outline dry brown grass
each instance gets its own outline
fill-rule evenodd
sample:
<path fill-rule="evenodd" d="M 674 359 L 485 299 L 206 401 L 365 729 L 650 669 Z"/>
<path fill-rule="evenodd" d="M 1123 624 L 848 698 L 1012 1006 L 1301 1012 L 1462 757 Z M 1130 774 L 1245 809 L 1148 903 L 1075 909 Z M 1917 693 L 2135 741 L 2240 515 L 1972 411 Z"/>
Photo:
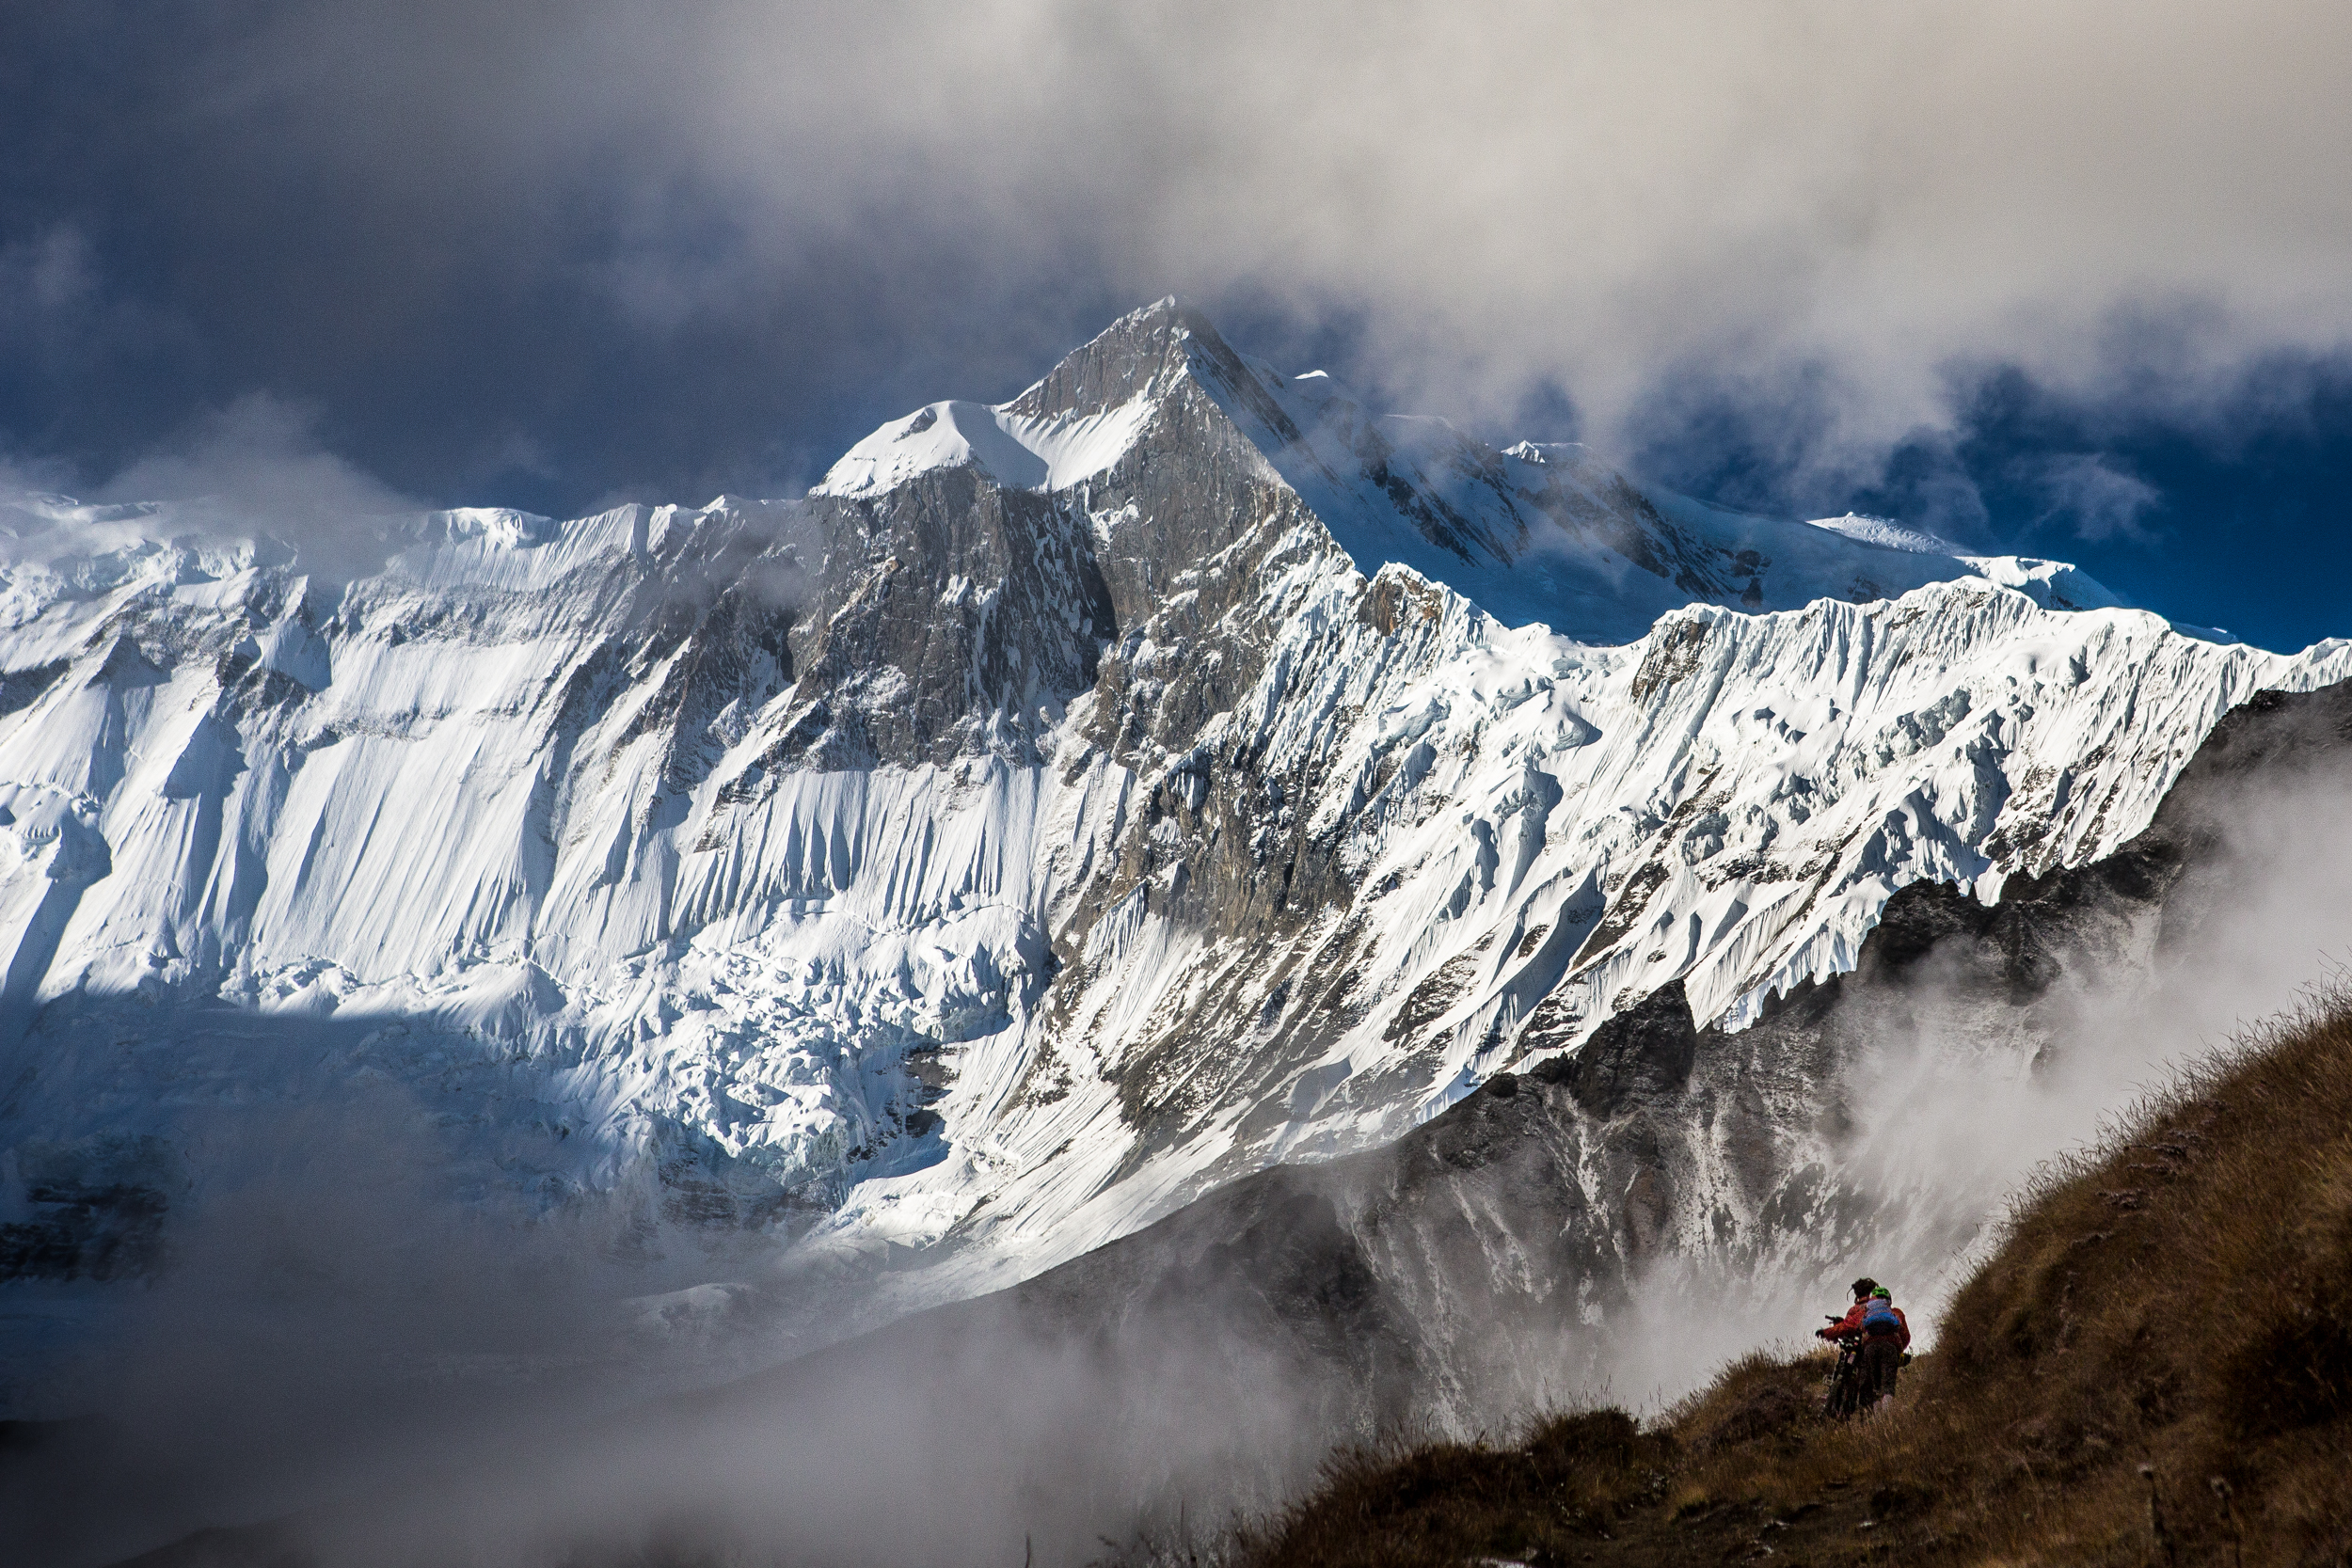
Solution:
<path fill-rule="evenodd" d="M 1578 1441 L 1496 1450 L 1439 1446 L 1342 1461 L 1324 1490 L 1281 1519 L 1251 1554 L 1263 1568 L 1474 1562 L 1716 1562 L 1772 1555 L 1773 1563 L 1889 1560 L 1979 1565 L 2352 1564 L 2352 1008 L 2340 999 L 2265 1032 L 2221 1060 L 2186 1076 L 2093 1151 L 2050 1167 L 2016 1208 L 2004 1246 L 1960 1292 L 1939 1337 L 1942 1352 L 1916 1364 L 1891 1409 L 1842 1427 L 1818 1419 L 1820 1358 L 1741 1360 L 1649 1432 L 1597 1447 Z M 1630 1432 L 1622 1416 L 1576 1417 L 1578 1433 Z"/>
<path fill-rule="evenodd" d="M 1438 1568 L 1470 1557 L 1565 1559 L 1638 1508 L 1661 1497 L 1675 1459 L 1672 1439 L 1642 1431 L 1624 1412 L 1606 1410 L 1562 1416 L 1536 1424 L 1512 1448 L 1440 1443 L 1398 1449 L 1353 1449 L 1328 1464 L 1317 1497 L 1252 1556 L 1264 1568 L 1318 1568 L 1340 1563 L 1393 1568 Z"/>

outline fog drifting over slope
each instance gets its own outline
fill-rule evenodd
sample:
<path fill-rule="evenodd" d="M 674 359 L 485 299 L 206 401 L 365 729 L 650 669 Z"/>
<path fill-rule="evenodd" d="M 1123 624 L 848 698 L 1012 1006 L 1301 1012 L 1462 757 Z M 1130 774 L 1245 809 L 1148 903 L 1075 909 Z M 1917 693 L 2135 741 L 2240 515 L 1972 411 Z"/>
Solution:
<path fill-rule="evenodd" d="M 1761 1270 L 1707 1256 L 1671 1258 L 1650 1273 L 1650 1290 L 1666 1298 L 1711 1304 L 1682 1320 L 1682 1333 L 1634 1338 L 1614 1386 L 1618 1398 L 1656 1404 L 1679 1395 L 1724 1360 L 1764 1343 L 1798 1349 L 1823 1311 L 1844 1306 L 1847 1281 L 1865 1272 L 1896 1289 L 1923 1350 L 1934 1347 L 1941 1311 L 1976 1266 L 1999 1244 L 2004 1217 L 2043 1167 L 2116 1133 L 2148 1097 L 2162 1094 L 2184 1068 L 2259 1044 L 2269 1027 L 2305 1008 L 2343 1005 L 2352 955 L 2352 916 L 2342 892 L 2352 879 L 2352 793 L 2339 775 L 2316 768 L 2258 779 L 2220 804 L 2227 817 L 2205 819 L 2218 841 L 2173 891 L 2158 933 L 2143 925 L 2129 942 L 2152 960 L 2111 968 L 2072 967 L 2029 1008 L 1985 1014 L 1982 979 L 1963 980 L 1958 954 L 1946 949 L 1926 961 L 1848 1081 L 1844 1180 L 1866 1200 L 1865 1246 L 1815 1269 Z"/>

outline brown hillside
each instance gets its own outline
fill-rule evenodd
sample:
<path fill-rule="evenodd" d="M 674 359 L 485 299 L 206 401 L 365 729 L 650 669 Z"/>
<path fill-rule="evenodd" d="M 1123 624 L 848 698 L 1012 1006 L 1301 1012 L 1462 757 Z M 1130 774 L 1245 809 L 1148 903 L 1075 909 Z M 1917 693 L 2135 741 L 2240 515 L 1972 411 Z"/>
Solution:
<path fill-rule="evenodd" d="M 2019 1206 L 2004 1246 L 1958 1293 L 1934 1355 L 1919 1359 L 1891 1408 L 1841 1427 L 1818 1417 L 1823 1358 L 1743 1360 L 1647 1433 L 1612 1411 L 1542 1423 L 1516 1449 L 1442 1445 L 1343 1457 L 1330 1466 L 1323 1489 L 1239 1551 L 1254 1568 L 1395 1568 L 1495 1560 L 1551 1563 L 1946 1563 L 1973 1565 L 2352 1564 L 2352 1005 L 2341 999 L 2258 1036 L 2218 1063 L 2188 1075 L 2099 1148 L 2051 1170 Z"/>

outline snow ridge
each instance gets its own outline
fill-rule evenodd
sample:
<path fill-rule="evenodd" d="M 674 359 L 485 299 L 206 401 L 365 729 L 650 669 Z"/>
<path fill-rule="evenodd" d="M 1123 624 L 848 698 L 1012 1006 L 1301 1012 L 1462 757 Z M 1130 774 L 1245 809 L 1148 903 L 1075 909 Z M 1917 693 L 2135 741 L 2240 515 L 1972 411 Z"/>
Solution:
<path fill-rule="evenodd" d="M 2352 643 L 2282 656 L 2185 635 L 2058 562 L 1959 556 L 1925 537 L 1743 516 L 1644 489 L 1580 448 L 1488 449 L 1438 421 L 1374 419 L 1325 376 L 1284 378 L 1233 352 L 1196 312 L 1168 301 L 1126 317 L 1008 405 L 937 403 L 860 442 L 803 501 L 621 509 L 569 522 L 476 508 L 426 518 L 379 572 L 332 584 L 269 540 L 174 542 L 159 512 L 82 517 L 60 497 L 21 500 L 29 536 L 63 518 L 107 533 L 0 563 L 0 944 L 8 1142 L 87 1151 L 173 1135 L 180 1108 L 280 1105 L 386 1080 L 461 1129 L 493 1180 L 560 1203 L 601 1194 L 646 1238 L 788 1235 L 808 1254 L 929 1261 L 893 1275 L 897 1301 L 978 1290 L 1076 1254 L 1239 1172 L 1391 1138 L 1505 1066 L 1573 1049 L 1610 1014 L 1678 977 L 1701 1020 L 1747 1021 L 1773 991 L 1845 968 L 1895 887 L 1929 876 L 1996 895 L 2005 878 L 2106 855 L 2140 828 L 2212 723 L 2258 689 L 2303 689 L 2352 676 Z"/>

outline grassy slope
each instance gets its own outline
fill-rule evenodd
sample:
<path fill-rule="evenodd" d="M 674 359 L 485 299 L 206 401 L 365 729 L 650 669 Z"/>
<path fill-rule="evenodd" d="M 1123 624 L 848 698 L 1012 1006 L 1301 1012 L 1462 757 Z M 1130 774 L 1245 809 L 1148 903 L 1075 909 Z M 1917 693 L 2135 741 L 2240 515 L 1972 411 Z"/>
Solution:
<path fill-rule="evenodd" d="M 2281 1027 L 2179 1085 L 2101 1148 L 2052 1170 L 2020 1206 L 2004 1246 L 1958 1293 L 1934 1355 L 1919 1358 L 1889 1410 L 1841 1427 L 1818 1418 L 1822 1358 L 1743 1360 L 1648 1432 L 1613 1411 L 1551 1420 L 1512 1449 L 1440 1445 L 1342 1458 L 1319 1491 L 1242 1551 L 1255 1568 L 1450 1564 L 1495 1559 L 1553 1563 L 2069 1564 L 2352 1563 L 2352 1007 L 2341 1005 Z"/>

